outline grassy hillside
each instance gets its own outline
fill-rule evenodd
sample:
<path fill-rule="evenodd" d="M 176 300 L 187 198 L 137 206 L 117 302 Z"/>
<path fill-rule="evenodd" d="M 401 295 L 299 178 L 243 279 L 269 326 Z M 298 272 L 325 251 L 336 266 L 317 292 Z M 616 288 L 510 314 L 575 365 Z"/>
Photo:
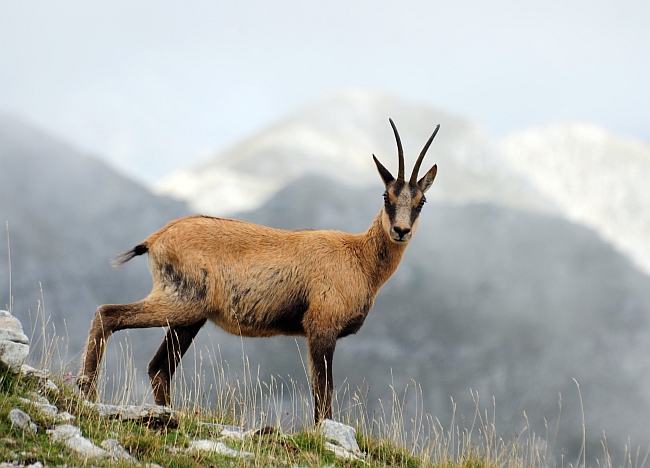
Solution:
<path fill-rule="evenodd" d="M 141 423 L 104 418 L 84 404 L 66 379 L 54 379 L 60 391 L 45 390 L 37 377 L 21 378 L 9 372 L 2 372 L 0 379 L 0 461 L 27 465 L 39 462 L 46 466 L 131 466 L 136 462 L 82 457 L 71 450 L 62 442 L 53 441 L 47 432 L 59 425 L 55 417 L 40 412 L 36 406 L 24 399 L 45 398 L 61 412 L 66 411 L 76 416 L 71 423 L 77 426 L 85 437 L 98 446 L 107 438 L 116 439 L 139 463 L 173 467 L 224 466 L 272 466 L 419 467 L 472 468 L 546 466 L 543 453 L 533 444 L 520 441 L 506 442 L 495 437 L 491 423 L 480 415 L 468 428 L 454 427 L 450 430 L 434 426 L 431 432 L 418 434 L 422 444 L 406 446 L 401 434 L 394 439 L 399 427 L 407 422 L 399 420 L 399 412 L 395 413 L 391 422 L 377 418 L 349 421 L 357 427 L 357 440 L 363 454 L 360 460 L 340 460 L 325 445 L 323 436 L 312 427 L 289 429 L 280 428 L 266 429 L 267 434 L 246 436 L 243 440 L 223 439 L 217 424 L 239 425 L 242 421 L 241 406 L 249 406 L 252 402 L 238 401 L 242 397 L 266 397 L 260 383 L 235 382 L 221 395 L 224 406 L 216 411 L 195 407 L 188 398 L 186 407 L 176 409 L 175 418 L 169 424 Z M 241 456 L 230 456 L 189 450 L 193 440 L 220 440 L 232 449 L 240 451 Z M 9 419 L 9 411 L 18 407 L 28 413 L 38 428 L 36 434 L 13 426 Z"/>

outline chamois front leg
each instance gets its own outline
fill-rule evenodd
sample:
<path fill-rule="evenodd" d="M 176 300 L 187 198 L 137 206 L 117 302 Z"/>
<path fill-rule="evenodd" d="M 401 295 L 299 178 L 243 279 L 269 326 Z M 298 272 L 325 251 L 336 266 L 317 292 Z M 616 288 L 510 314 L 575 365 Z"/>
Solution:
<path fill-rule="evenodd" d="M 162 343 L 155 355 L 150 362 L 148 368 L 148 373 L 153 390 L 154 400 L 157 405 L 162 405 L 169 406 L 171 403 L 171 380 L 176 370 L 178 364 L 189 347 L 198 332 L 206 322 L 205 318 L 198 322 L 188 326 L 174 327 L 170 326 Z"/>
<path fill-rule="evenodd" d="M 307 337 L 308 344 L 310 365 L 312 386 L 312 392 L 314 400 L 314 421 L 317 425 L 322 419 L 332 419 L 332 413 L 333 378 L 332 369 L 333 357 L 336 344 L 336 337 L 331 335 L 316 334 Z"/>

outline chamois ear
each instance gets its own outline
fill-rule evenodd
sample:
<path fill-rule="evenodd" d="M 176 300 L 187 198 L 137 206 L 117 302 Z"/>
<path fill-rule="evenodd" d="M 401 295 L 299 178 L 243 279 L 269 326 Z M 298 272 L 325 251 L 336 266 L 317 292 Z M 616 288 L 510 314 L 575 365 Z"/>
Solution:
<path fill-rule="evenodd" d="M 385 185 L 387 185 L 391 182 L 395 180 L 395 179 L 392 175 L 379 161 L 375 156 L 373 153 L 373 158 L 376 165 L 379 173 Z"/>
<path fill-rule="evenodd" d="M 436 176 L 437 172 L 437 165 L 434 165 L 417 183 L 419 187 L 423 193 L 429 189 L 433 182 Z"/>

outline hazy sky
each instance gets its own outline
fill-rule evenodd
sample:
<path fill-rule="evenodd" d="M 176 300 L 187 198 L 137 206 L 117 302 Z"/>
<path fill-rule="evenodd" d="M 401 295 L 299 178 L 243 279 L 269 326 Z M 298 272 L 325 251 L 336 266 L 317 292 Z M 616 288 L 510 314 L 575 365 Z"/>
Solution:
<path fill-rule="evenodd" d="M 578 119 L 596 122 L 619 134 L 650 142 L 650 1 L 638 1 L 428 1 L 191 1 L 49 1 L 0 1 L 0 112 L 12 112 L 85 150 L 110 159 L 117 167 L 148 182 L 174 169 L 187 166 L 318 97 L 344 87 L 362 87 L 380 90 L 411 101 L 437 106 L 473 119 L 498 136 L 527 127 L 558 121 Z"/>

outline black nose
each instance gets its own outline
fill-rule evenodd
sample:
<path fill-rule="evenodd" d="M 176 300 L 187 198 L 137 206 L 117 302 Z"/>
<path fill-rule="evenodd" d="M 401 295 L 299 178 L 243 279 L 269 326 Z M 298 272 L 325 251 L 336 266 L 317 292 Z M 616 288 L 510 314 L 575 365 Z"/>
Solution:
<path fill-rule="evenodd" d="M 397 226 L 394 226 L 394 230 L 400 237 L 401 238 L 403 237 L 411 231 L 411 229 L 409 228 L 401 228 Z"/>

